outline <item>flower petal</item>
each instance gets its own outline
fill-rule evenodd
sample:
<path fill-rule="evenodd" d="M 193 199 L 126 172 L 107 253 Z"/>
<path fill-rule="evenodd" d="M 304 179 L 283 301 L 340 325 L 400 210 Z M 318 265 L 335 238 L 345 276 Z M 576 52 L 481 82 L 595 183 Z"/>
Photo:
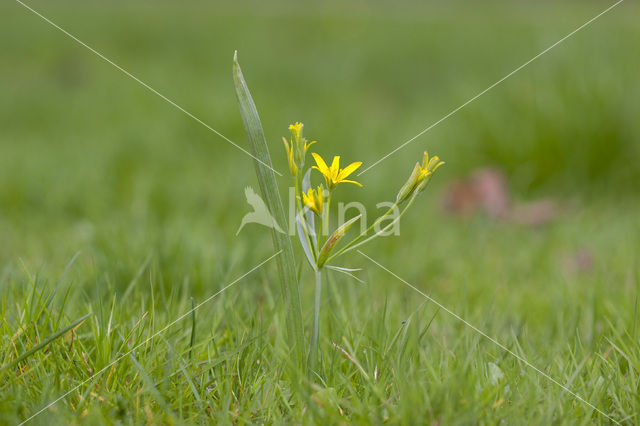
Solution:
<path fill-rule="evenodd" d="M 422 168 L 426 168 L 429 162 L 429 156 L 427 151 L 424 151 L 423 158 Z"/>
<path fill-rule="evenodd" d="M 333 177 L 335 177 L 337 178 L 339 171 L 339 164 L 340 156 L 334 156 L 330 169 L 332 173 Z"/>
<path fill-rule="evenodd" d="M 312 155 L 318 167 L 314 167 L 324 175 L 326 175 L 328 168 L 326 164 L 322 158 L 317 154 L 316 153 L 312 153 Z"/>
<path fill-rule="evenodd" d="M 347 177 L 351 174 L 361 166 L 362 162 L 354 162 L 349 165 L 342 170 L 340 171 L 339 175 L 338 180 L 342 180 Z"/>
<path fill-rule="evenodd" d="M 360 183 L 355 181 L 349 180 L 341 180 L 340 183 L 344 182 L 345 183 L 350 183 L 355 184 L 361 187 L 364 186 Z"/>
<path fill-rule="evenodd" d="M 312 141 L 310 142 L 305 142 L 304 149 L 305 155 L 310 146 L 316 143 L 318 141 Z"/>

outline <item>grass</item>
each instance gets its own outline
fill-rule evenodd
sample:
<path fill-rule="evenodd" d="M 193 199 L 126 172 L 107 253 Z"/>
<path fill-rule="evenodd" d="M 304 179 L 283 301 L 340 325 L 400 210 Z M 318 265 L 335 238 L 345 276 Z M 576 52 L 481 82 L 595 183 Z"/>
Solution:
<path fill-rule="evenodd" d="M 0 115 L 0 365 L 5 366 L 87 314 L 93 315 L 21 361 L 0 371 L 0 424 L 17 424 L 126 353 L 120 361 L 33 420 L 31 424 L 194 423 L 471 423 L 610 424 L 607 420 L 356 253 L 349 254 L 346 266 L 363 267 L 364 285 L 330 273 L 323 290 L 319 370 L 312 383 L 289 380 L 282 305 L 275 261 L 269 262 L 152 340 L 147 339 L 219 290 L 274 253 L 268 231 L 252 224 L 235 237 L 241 216 L 248 211 L 242 192 L 246 185 L 257 186 L 249 158 L 41 22 L 17 4 L 0 5 L 2 45 Z M 638 7 L 624 4 L 361 178 L 366 190 L 348 192 L 376 211 L 375 202 L 392 198 L 424 148 L 437 153 L 448 163 L 402 221 L 400 237 L 378 241 L 364 252 L 466 319 L 619 421 L 633 425 L 639 408 L 638 288 L 640 284 L 637 119 L 638 82 L 634 75 Z M 463 3 L 397 7 L 326 4 L 300 12 L 285 4 L 216 7 L 197 2 L 189 10 L 167 3 L 105 4 L 29 3 L 235 141 L 246 144 L 231 79 L 232 50 L 241 51 L 243 69 L 259 109 L 276 168 L 287 171 L 279 140 L 289 122 L 302 119 L 324 157 L 340 150 L 346 161 L 372 162 L 605 8 L 601 3 L 517 4 L 486 9 Z M 481 215 L 465 219 L 448 216 L 437 207 L 446 183 L 488 163 L 508 172 L 510 186 L 519 200 L 543 196 L 564 200 L 563 213 L 547 226 L 533 229 L 495 222 Z M 300 292 L 308 340 L 313 302 L 313 275 L 303 268 Z M 575 255 L 587 251 L 593 262 L 580 266 Z"/>
<path fill-rule="evenodd" d="M 606 420 L 518 361 L 362 258 L 353 258 L 354 265 L 367 267 L 365 286 L 331 276 L 323 302 L 320 374 L 311 391 L 282 377 L 287 362 L 283 332 L 285 319 L 278 288 L 274 284 L 275 264 L 262 268 L 196 311 L 196 344 L 191 348 L 192 325 L 190 316 L 139 348 L 41 417 L 40 422 L 50 421 L 52 415 L 62 419 L 80 418 L 88 423 L 119 419 L 135 422 L 205 421 L 272 422 L 286 421 L 333 422 L 341 421 L 403 423 L 432 418 L 445 423 L 515 421 L 538 418 L 545 423 L 607 423 Z M 602 230 L 599 221 L 608 220 L 607 213 L 563 220 L 550 230 L 532 231 L 481 221 L 464 225 L 439 218 L 452 241 L 439 241 L 440 253 L 429 257 L 424 270 L 402 260 L 401 252 L 418 248 L 418 243 L 406 243 L 388 249 L 399 254 L 384 263 L 405 278 L 615 418 L 628 419 L 638 410 L 637 391 L 639 353 L 636 316 L 638 268 L 618 266 L 635 264 L 633 242 L 620 246 L 621 235 L 638 222 L 634 216 L 617 217 L 618 227 Z M 22 364 L 21 374 L 14 368 L 3 374 L 1 410 L 6 423 L 15 423 L 153 335 L 191 307 L 190 296 L 201 302 L 208 293 L 194 291 L 187 273 L 181 280 L 172 278 L 171 266 L 157 256 L 124 272 L 132 283 L 130 289 L 117 290 L 111 269 L 92 266 L 90 256 L 80 254 L 47 309 L 41 309 L 56 284 L 15 270 L 4 279 L 3 322 L 2 332 L 7 360 L 22 352 L 86 312 L 95 312 L 93 317 Z M 575 249 L 566 243 L 590 228 L 589 241 L 597 262 L 590 272 L 579 272 L 564 264 Z M 215 291 L 240 273 L 227 271 L 203 277 Z M 306 318 L 311 313 L 312 277 L 303 275 Z M 468 247 L 453 261 L 442 261 L 453 242 Z M 514 252 L 513 241 L 520 241 L 522 249 Z"/>

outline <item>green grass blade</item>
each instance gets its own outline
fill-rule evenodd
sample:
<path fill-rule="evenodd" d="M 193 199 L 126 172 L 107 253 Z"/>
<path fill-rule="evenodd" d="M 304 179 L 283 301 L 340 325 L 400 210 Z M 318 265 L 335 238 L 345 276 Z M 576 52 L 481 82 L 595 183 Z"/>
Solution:
<path fill-rule="evenodd" d="M 279 192 L 274 171 L 265 137 L 256 107 L 245 81 L 235 53 L 233 67 L 234 82 L 240 110 L 249 141 L 250 152 L 254 157 L 254 163 L 262 195 L 268 209 L 282 229 L 288 229 L 285 212 Z M 304 339 L 301 308 L 293 247 L 289 236 L 272 229 L 272 234 L 275 250 L 283 250 L 277 261 L 285 304 L 287 311 L 287 332 L 291 348 L 297 355 L 300 365 L 304 364 Z"/>
<path fill-rule="evenodd" d="M 155 400 L 165 411 L 167 413 L 171 415 L 168 404 L 157 387 L 153 380 L 149 374 L 136 358 L 133 352 L 130 352 L 129 355 L 130 360 L 138 371 L 142 380 L 148 391 L 153 396 Z"/>
<path fill-rule="evenodd" d="M 47 338 L 43 341 L 27 351 L 20 355 L 12 361 L 0 367 L 0 371 L 3 371 L 12 367 L 45 347 L 58 338 L 79 325 L 88 318 L 93 315 L 93 313 L 89 313 L 78 319 L 66 327 L 58 331 L 52 335 Z"/>
<path fill-rule="evenodd" d="M 193 348 L 195 344 L 195 340 L 196 336 L 195 337 L 196 329 L 196 316 L 195 309 L 196 311 L 194 300 L 192 296 L 191 300 L 191 304 L 192 308 L 191 307 L 192 319 L 192 324 L 189 349 L 189 355 L 190 359 L 193 359 Z"/>

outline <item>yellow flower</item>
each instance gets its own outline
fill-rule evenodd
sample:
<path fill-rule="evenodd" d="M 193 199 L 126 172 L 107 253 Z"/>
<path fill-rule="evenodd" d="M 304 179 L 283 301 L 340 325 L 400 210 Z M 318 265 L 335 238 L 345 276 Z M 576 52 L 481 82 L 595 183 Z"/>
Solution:
<path fill-rule="evenodd" d="M 292 176 L 296 176 L 298 171 L 298 169 L 295 163 L 294 158 L 294 147 L 292 143 L 290 146 L 286 139 L 283 136 L 283 140 L 287 154 L 290 171 Z"/>
<path fill-rule="evenodd" d="M 327 167 L 325 162 L 317 153 L 311 153 L 317 165 L 312 167 L 319 171 L 324 177 L 329 190 L 331 190 L 341 182 L 352 183 L 362 187 L 360 183 L 350 180 L 346 180 L 346 178 L 362 165 L 361 161 L 352 163 L 343 169 L 339 169 L 339 156 L 334 156 L 331 167 Z"/>
<path fill-rule="evenodd" d="M 302 136 L 303 124 L 299 122 L 295 122 L 297 123 L 289 125 L 289 129 L 291 132 L 291 139 L 289 143 L 283 136 L 283 139 L 287 153 L 290 171 L 292 176 L 296 176 L 299 169 L 303 168 L 307 151 L 310 146 L 317 141 L 306 142 L 308 141 Z"/>
<path fill-rule="evenodd" d="M 430 177 L 441 165 L 446 164 L 440 160 L 438 156 L 434 156 L 430 160 L 427 152 L 424 152 L 423 163 L 421 165 L 417 162 L 409 178 L 397 194 L 397 203 L 401 203 L 414 193 L 416 192 L 421 192 L 426 186 L 430 179 Z"/>
<path fill-rule="evenodd" d="M 423 159 L 422 170 L 422 174 L 429 175 L 434 173 L 441 165 L 446 164 L 440 160 L 438 156 L 433 156 L 430 160 L 427 152 L 425 150 Z"/>
<path fill-rule="evenodd" d="M 296 139 L 300 139 L 300 138 L 302 134 L 303 123 L 297 122 L 294 124 L 290 124 L 288 128 L 292 132 L 292 136 Z"/>
<path fill-rule="evenodd" d="M 320 186 L 318 186 L 316 191 L 312 187 L 306 193 L 302 192 L 302 198 L 304 205 L 316 213 L 321 216 L 323 208 L 323 188 Z"/>

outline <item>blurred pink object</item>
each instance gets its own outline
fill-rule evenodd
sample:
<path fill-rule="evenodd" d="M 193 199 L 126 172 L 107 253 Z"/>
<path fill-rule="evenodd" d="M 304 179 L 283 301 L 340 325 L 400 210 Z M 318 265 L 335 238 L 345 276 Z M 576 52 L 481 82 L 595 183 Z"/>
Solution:
<path fill-rule="evenodd" d="M 443 204 L 446 211 L 454 215 L 468 216 L 479 212 L 483 212 L 493 219 L 510 221 L 519 224 L 530 226 L 538 226 L 548 222 L 556 217 L 559 212 L 558 204 L 551 200 L 540 200 L 527 203 L 513 204 L 508 190 L 506 178 L 501 171 L 491 168 L 477 169 L 468 179 L 462 179 L 454 181 L 450 184 L 444 195 Z"/>

